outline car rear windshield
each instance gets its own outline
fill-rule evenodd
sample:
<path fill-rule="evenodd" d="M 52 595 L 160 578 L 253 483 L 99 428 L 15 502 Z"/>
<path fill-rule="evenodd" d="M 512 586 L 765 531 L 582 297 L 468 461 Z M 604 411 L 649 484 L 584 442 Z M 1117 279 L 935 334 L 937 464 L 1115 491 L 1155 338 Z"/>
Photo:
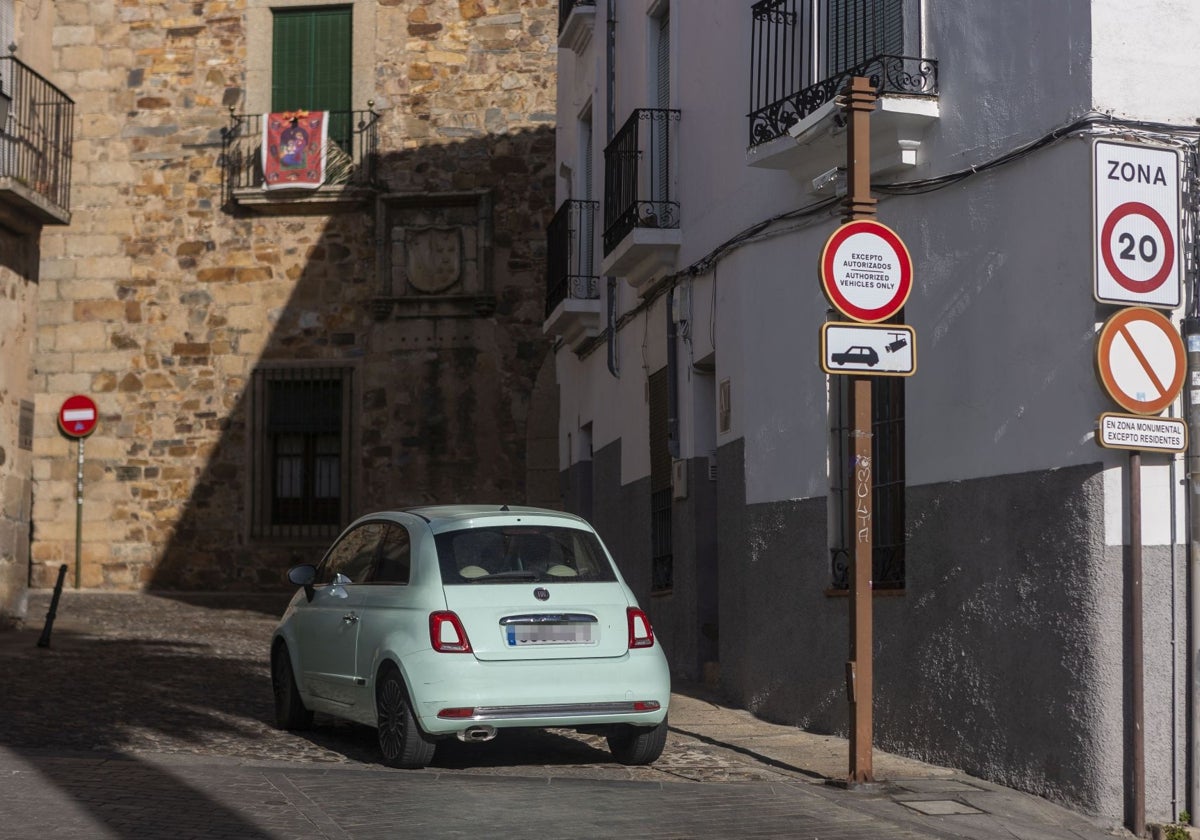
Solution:
<path fill-rule="evenodd" d="M 520 525 L 471 528 L 441 533 L 435 537 L 443 584 L 475 585 L 479 584 L 532 581 L 548 581 L 558 583 L 583 582 L 610 582 L 617 578 L 595 534 L 582 529 L 548 526 Z"/>

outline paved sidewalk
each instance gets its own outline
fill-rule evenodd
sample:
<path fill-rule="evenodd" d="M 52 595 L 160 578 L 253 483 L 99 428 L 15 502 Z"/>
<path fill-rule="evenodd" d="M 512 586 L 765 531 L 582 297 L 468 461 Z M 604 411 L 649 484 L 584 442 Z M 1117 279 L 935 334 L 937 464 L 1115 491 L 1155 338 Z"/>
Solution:
<path fill-rule="evenodd" d="M 283 733 L 272 726 L 267 652 L 270 632 L 288 595 L 156 595 L 65 591 L 48 647 L 37 647 L 51 593 L 33 592 L 25 628 L 0 632 L 0 838 L 189 838 L 560 837 L 685 838 L 784 837 L 859 840 L 882 838 L 973 838 L 980 840 L 1075 840 L 1132 836 L 1119 827 L 1102 824 L 1047 802 L 943 768 L 876 751 L 873 766 L 880 783 L 848 790 L 828 783 L 847 774 L 847 741 L 764 722 L 727 704 L 704 686 L 678 685 L 671 705 L 671 733 L 663 757 L 650 768 L 628 768 L 613 762 L 601 739 L 561 731 L 500 738 L 487 745 L 446 742 L 427 771 L 394 771 L 377 764 L 372 730 L 326 720 L 310 734 Z"/>

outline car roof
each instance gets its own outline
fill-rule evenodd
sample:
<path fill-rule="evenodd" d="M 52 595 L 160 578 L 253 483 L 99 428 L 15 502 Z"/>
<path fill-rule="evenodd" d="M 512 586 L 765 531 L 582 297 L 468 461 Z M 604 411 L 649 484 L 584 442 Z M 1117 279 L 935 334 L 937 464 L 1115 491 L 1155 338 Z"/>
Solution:
<path fill-rule="evenodd" d="M 511 522 L 517 519 L 534 516 L 561 520 L 564 525 L 591 527 L 582 518 L 567 512 L 530 506 L 508 505 L 457 504 L 459 505 L 434 505 L 405 508 L 401 512 L 418 516 L 428 522 L 433 530 L 438 530 L 443 526 L 462 524 L 468 520 L 495 519 L 499 525 L 504 520 Z"/>

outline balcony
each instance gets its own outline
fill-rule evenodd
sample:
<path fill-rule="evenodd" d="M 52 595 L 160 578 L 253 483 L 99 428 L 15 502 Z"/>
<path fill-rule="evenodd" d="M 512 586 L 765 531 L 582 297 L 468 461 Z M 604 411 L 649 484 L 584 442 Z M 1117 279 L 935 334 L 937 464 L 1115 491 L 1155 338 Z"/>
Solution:
<path fill-rule="evenodd" d="M 577 54 L 581 53 L 590 41 L 594 23 L 596 8 L 595 0 L 558 0 L 558 47 L 571 49 Z"/>
<path fill-rule="evenodd" d="M 547 228 L 547 289 L 544 334 L 561 336 L 570 346 L 575 347 L 584 340 L 600 334 L 602 317 L 598 281 L 594 268 L 595 217 L 599 202 L 567 199 L 562 205 Z"/>
<path fill-rule="evenodd" d="M 359 207 L 374 200 L 377 194 L 378 138 L 378 114 L 369 102 L 366 110 L 329 112 L 324 182 L 317 188 L 267 189 L 263 169 L 263 140 L 264 114 L 230 114 L 230 125 L 222 130 L 223 199 L 226 206 L 268 213 L 320 214 Z"/>
<path fill-rule="evenodd" d="M 835 138 L 845 127 L 837 99 L 855 75 L 869 78 L 879 97 L 871 123 L 873 176 L 894 173 L 916 164 L 918 151 L 928 128 L 937 120 L 938 66 L 934 60 L 904 54 L 910 49 L 920 56 L 920 0 L 761 0 L 752 7 L 752 82 L 747 163 L 756 167 L 788 170 L 805 181 L 845 163 L 845 142 Z M 812 188 L 818 192 L 830 179 L 823 179 Z"/>
<path fill-rule="evenodd" d="M 675 200 L 677 172 L 671 163 L 677 159 L 678 131 L 672 129 L 680 120 L 680 111 L 667 109 L 636 109 L 605 149 L 604 250 L 601 274 L 622 277 L 636 289 L 640 289 L 663 270 L 673 266 L 681 242 L 679 202 Z"/>
<path fill-rule="evenodd" d="M 0 81 L 4 94 L 11 102 L 0 139 L 0 218 L 5 224 L 23 231 L 33 231 L 43 225 L 64 225 L 70 222 L 70 190 L 72 155 L 74 102 L 52 84 L 13 56 L 0 57 Z"/>

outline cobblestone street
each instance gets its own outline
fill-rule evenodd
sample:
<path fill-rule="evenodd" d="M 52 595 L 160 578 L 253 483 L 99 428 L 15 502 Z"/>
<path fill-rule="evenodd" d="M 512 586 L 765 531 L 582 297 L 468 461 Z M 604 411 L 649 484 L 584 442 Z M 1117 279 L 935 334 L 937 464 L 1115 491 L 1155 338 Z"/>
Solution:
<path fill-rule="evenodd" d="M 19 749 L 64 749 L 97 752 L 214 755 L 232 759 L 275 760 L 377 765 L 374 731 L 320 716 L 317 729 L 300 734 L 274 728 L 268 663 L 270 634 L 290 595 L 198 595 L 153 596 L 64 591 L 47 649 L 35 646 L 50 602 L 49 592 L 32 592 L 26 630 L 7 640 L 0 635 L 11 683 L 4 698 L 7 726 L 0 734 L 0 744 Z M 754 781 L 798 776 L 795 772 L 739 761 L 676 732 L 660 760 L 651 768 L 629 768 L 612 761 L 602 738 L 565 731 L 502 736 L 490 744 L 441 743 L 434 766 L 484 774 L 513 771 L 513 767 L 555 767 L 556 773 L 608 779 L 662 779 Z"/>
<path fill-rule="evenodd" d="M 38 647 L 51 593 L 32 591 L 25 627 L 0 633 L 6 726 L 0 730 L 0 838 L 348 838 L 571 837 L 674 838 L 795 837 L 847 840 L 966 837 L 978 840 L 1075 840 L 1129 835 L 1042 800 L 911 759 L 876 753 L 876 771 L 891 781 L 850 791 L 825 784 L 845 769 L 845 740 L 761 722 L 696 686 L 678 686 L 672 701 L 672 728 L 663 756 L 651 767 L 631 768 L 615 763 L 602 739 L 570 732 L 506 733 L 487 744 L 440 743 L 432 766 L 422 771 L 391 771 L 378 763 L 373 730 L 320 717 L 313 732 L 291 733 L 275 729 L 267 661 L 270 633 L 289 595 L 165 595 L 65 591 L 47 647 Z"/>

